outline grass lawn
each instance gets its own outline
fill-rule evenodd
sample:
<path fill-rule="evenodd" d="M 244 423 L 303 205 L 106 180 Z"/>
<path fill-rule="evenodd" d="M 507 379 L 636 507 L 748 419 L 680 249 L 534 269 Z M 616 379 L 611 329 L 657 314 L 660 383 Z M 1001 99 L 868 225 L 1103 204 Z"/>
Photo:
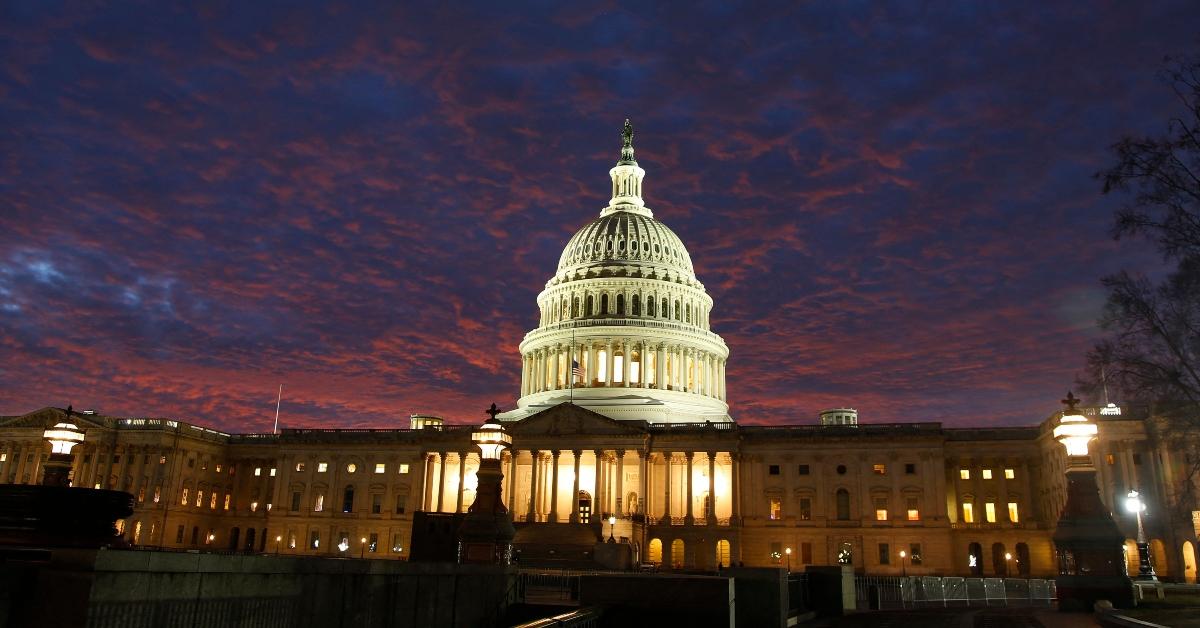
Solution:
<path fill-rule="evenodd" d="M 1164 600 L 1148 599 L 1142 601 L 1137 608 L 1120 612 L 1126 616 L 1174 628 L 1200 628 L 1200 595 L 1194 594 L 1173 594 L 1168 592 Z"/>

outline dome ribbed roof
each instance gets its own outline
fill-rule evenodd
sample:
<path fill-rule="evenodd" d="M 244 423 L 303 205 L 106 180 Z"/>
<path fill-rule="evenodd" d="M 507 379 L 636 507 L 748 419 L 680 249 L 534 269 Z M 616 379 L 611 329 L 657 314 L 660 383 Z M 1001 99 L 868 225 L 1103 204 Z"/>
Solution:
<path fill-rule="evenodd" d="M 599 218 L 584 226 L 570 239 L 561 256 L 558 266 L 558 273 L 573 267 L 609 263 L 648 263 L 667 266 L 686 272 L 690 276 L 694 277 L 692 261 L 680 238 L 664 224 L 647 215 L 626 211 L 616 211 Z"/>

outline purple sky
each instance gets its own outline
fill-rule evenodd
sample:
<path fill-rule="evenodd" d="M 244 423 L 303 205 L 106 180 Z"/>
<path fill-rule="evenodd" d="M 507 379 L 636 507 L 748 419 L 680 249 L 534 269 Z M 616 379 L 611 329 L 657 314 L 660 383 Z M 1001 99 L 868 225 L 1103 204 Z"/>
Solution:
<path fill-rule="evenodd" d="M 1199 44 L 1195 2 L 971 3 L 833 6 L 630 3 L 561 9 L 558 3 L 487 3 L 477 8 L 394 8 L 323 3 L 213 3 L 199 12 L 158 1 L 102 6 L 36 1 L 5 2 L 0 15 L 0 414 L 71 404 L 118 416 L 169 416 L 235 431 L 269 431 L 279 382 L 284 384 L 284 426 L 405 426 L 411 412 L 438 413 L 455 422 L 480 421 L 487 404 L 514 405 L 521 367 L 515 346 L 537 320 L 535 301 L 570 235 L 606 203 L 624 117 L 632 118 L 649 207 L 682 237 L 715 304 L 711 322 L 729 345 L 728 392 L 734 418 L 743 423 L 805 423 L 827 406 L 855 405 L 864 422 L 937 420 L 952 425 L 1032 425 L 1052 412 L 1081 367 L 1103 299 L 1098 279 L 1119 268 L 1152 268 L 1158 260 L 1142 241 L 1113 242 L 1107 233 L 1118 198 L 1104 198 L 1092 174 L 1113 161 L 1106 148 L 1126 133 L 1161 133 L 1176 101 L 1158 75 L 1163 55 L 1187 53 Z"/>

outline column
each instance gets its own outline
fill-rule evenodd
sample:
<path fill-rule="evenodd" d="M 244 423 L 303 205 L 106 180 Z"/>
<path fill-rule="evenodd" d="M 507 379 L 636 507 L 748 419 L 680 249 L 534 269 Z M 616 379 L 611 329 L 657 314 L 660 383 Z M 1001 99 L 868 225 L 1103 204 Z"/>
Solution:
<path fill-rule="evenodd" d="M 592 496 L 592 521 L 595 522 L 600 513 L 601 507 L 600 497 L 602 474 L 602 461 L 603 451 L 599 449 L 593 450 L 595 460 L 594 481 Z"/>
<path fill-rule="evenodd" d="M 571 501 L 572 509 L 569 518 L 570 523 L 578 523 L 579 506 L 580 472 L 580 466 L 581 450 L 572 450 L 574 462 L 574 475 L 572 497 Z"/>
<path fill-rule="evenodd" d="M 515 490 L 517 485 L 515 481 L 517 466 L 517 456 L 518 452 L 515 449 L 506 453 L 508 460 L 508 465 L 507 469 L 508 477 L 508 489 L 503 501 L 507 509 L 515 516 L 516 496 Z"/>
<path fill-rule="evenodd" d="M 639 494 L 640 499 L 638 504 L 637 513 L 642 514 L 649 513 L 647 501 L 649 495 L 648 488 L 648 480 L 647 469 L 646 452 L 639 449 L 637 453 L 639 461 L 639 483 L 640 487 Z"/>
<path fill-rule="evenodd" d="M 438 452 L 440 460 L 439 466 L 438 481 L 437 507 L 435 512 L 442 512 L 444 502 L 445 482 L 445 472 L 447 452 Z"/>
<path fill-rule="evenodd" d="M 622 366 L 622 385 L 627 388 L 630 386 L 629 377 L 632 370 L 630 364 L 631 360 L 630 343 L 625 339 L 622 343 L 622 351 L 623 355 Z"/>
<path fill-rule="evenodd" d="M 717 517 L 717 511 L 716 490 L 715 465 L 716 451 L 708 451 L 708 461 L 709 465 L 708 474 L 709 481 L 707 525 L 715 525 Z"/>
<path fill-rule="evenodd" d="M 655 364 L 656 373 L 655 376 L 655 387 L 658 389 L 666 389 L 665 376 L 665 364 L 666 360 L 665 345 L 660 342 L 655 348 L 656 357 Z"/>
<path fill-rule="evenodd" d="M 731 464 L 731 482 L 732 486 L 731 499 L 731 525 L 735 526 L 739 524 L 739 519 L 741 515 L 741 510 L 740 506 L 741 498 L 741 488 L 739 462 L 740 454 L 734 452 L 730 452 Z"/>
<path fill-rule="evenodd" d="M 541 453 L 535 449 L 531 451 L 531 470 L 529 490 L 529 504 L 526 519 L 528 523 L 536 520 L 536 488 L 538 481 L 538 459 Z"/>
<path fill-rule="evenodd" d="M 606 357 L 605 355 L 606 364 L 605 385 L 611 387 L 613 379 L 614 356 L 613 355 L 613 343 L 610 339 L 606 345 Z"/>
<path fill-rule="evenodd" d="M 670 498 L 672 477 L 671 468 L 673 453 L 668 451 L 663 453 L 665 464 L 664 501 L 664 510 L 663 523 L 669 525 L 671 522 L 672 511 Z"/>
<path fill-rule="evenodd" d="M 551 390 L 556 390 L 560 388 L 560 376 L 561 348 L 556 345 L 550 352 L 552 361 L 551 372 Z"/>
<path fill-rule="evenodd" d="M 693 496 L 693 464 L 694 452 L 689 451 L 685 453 L 687 463 L 686 470 L 687 475 L 686 480 L 686 508 L 685 525 L 694 525 L 693 506 L 694 501 Z"/>
<path fill-rule="evenodd" d="M 465 491 L 464 485 L 465 475 L 465 470 L 468 454 L 464 452 L 458 452 L 459 462 L 459 469 L 457 490 L 456 507 L 455 512 L 463 513 L 463 495 Z"/>
<path fill-rule="evenodd" d="M 588 349 L 588 361 L 589 367 L 586 374 L 588 381 L 588 385 L 591 386 L 593 381 L 599 383 L 598 378 L 598 353 L 595 342 L 589 342 Z"/>
<path fill-rule="evenodd" d="M 616 490 L 615 511 L 618 516 L 623 516 L 625 509 L 622 507 L 625 500 L 623 489 L 624 463 L 625 450 L 619 448 L 616 452 L 617 460 L 616 471 L 617 475 L 616 482 Z"/>
<path fill-rule="evenodd" d="M 557 511 L 559 489 L 558 485 L 559 465 L 560 450 L 552 450 L 552 480 L 549 521 L 553 523 L 558 523 L 558 509 Z"/>

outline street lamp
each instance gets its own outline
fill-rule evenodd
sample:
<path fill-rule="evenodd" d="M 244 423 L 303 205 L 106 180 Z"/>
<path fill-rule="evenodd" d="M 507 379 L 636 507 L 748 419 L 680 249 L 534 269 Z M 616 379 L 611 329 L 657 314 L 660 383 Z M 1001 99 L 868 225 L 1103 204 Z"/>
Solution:
<path fill-rule="evenodd" d="M 608 519 L 610 526 L 610 536 L 607 543 L 615 543 L 614 532 L 616 520 L 615 516 L 610 515 Z"/>
<path fill-rule="evenodd" d="M 1145 536 L 1141 513 L 1146 510 L 1146 504 L 1140 499 L 1139 492 L 1131 489 L 1126 500 L 1126 508 L 1135 513 L 1137 524 L 1137 547 L 1139 564 L 1137 580 L 1158 581 L 1150 560 L 1149 548 Z"/>
<path fill-rule="evenodd" d="M 64 420 L 45 430 L 43 434 L 44 439 L 51 445 L 52 451 L 45 464 L 42 484 L 48 486 L 58 486 L 65 487 L 70 486 L 69 475 L 72 459 L 71 451 L 73 447 L 84 442 L 85 434 L 71 421 L 72 409 L 70 405 L 66 412 L 67 416 Z"/>
<path fill-rule="evenodd" d="M 360 559 L 365 558 L 366 537 L 362 537 L 360 540 Z"/>
<path fill-rule="evenodd" d="M 1004 554 L 1005 562 L 1005 569 L 1004 576 L 1007 577 L 1010 572 L 1009 564 L 1012 559 L 1012 555 L 1009 551 Z"/>
<path fill-rule="evenodd" d="M 790 573 L 791 569 L 791 563 L 790 561 L 792 553 L 792 549 L 789 547 L 785 549 L 785 553 L 787 557 L 788 573 Z"/>
<path fill-rule="evenodd" d="M 902 576 L 906 578 L 906 560 L 907 554 L 905 550 L 901 550 L 899 553 L 899 557 L 901 558 L 902 570 Z"/>
<path fill-rule="evenodd" d="M 501 453 L 512 444 L 512 439 L 496 416 L 500 411 L 494 403 L 486 412 L 490 417 L 480 428 L 472 432 L 471 439 L 480 448 L 480 463 L 477 473 L 477 485 L 475 498 L 458 530 L 458 563 L 473 563 L 510 564 L 512 559 L 512 542 L 515 532 L 511 517 L 502 500 L 502 482 Z"/>
<path fill-rule="evenodd" d="M 282 536 L 278 535 L 275 537 L 276 547 L 275 554 L 278 555 L 280 550 L 280 546 L 282 538 Z"/>

